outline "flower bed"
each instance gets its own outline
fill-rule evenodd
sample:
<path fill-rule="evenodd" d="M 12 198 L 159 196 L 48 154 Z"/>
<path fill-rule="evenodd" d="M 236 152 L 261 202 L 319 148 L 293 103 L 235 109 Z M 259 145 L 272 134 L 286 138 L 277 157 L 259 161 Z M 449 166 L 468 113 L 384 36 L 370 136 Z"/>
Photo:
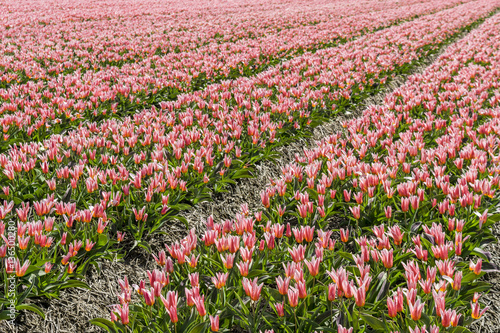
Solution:
<path fill-rule="evenodd" d="M 500 2 L 477 1 L 461 4 L 451 1 L 437 4 L 415 2 L 403 7 L 389 1 L 389 11 L 372 14 L 350 12 L 359 23 L 353 31 L 342 31 L 344 38 L 363 35 L 339 46 L 314 50 L 280 63 L 254 76 L 223 81 L 198 91 L 178 95 L 175 101 L 158 101 L 157 105 L 125 116 L 121 114 L 95 119 L 86 113 L 84 121 L 71 123 L 72 129 L 57 126 L 55 107 L 47 107 L 43 116 L 37 110 L 11 110 L 2 103 L 6 144 L 0 157 L 0 221 L 0 257 L 15 250 L 17 259 L 10 264 L 4 259 L 2 281 L 16 274 L 17 310 L 27 309 L 43 314 L 40 308 L 28 301 L 37 297 L 57 297 L 63 288 L 85 287 L 84 277 L 90 266 L 123 255 L 121 243 L 126 234 L 134 239 L 134 245 L 150 249 L 145 238 L 176 220 L 187 223 L 178 213 L 224 190 L 239 178 L 252 176 L 254 163 L 275 157 L 272 149 L 290 141 L 293 136 L 302 136 L 323 120 L 345 110 L 384 86 L 395 75 L 407 73 L 419 60 L 435 52 L 456 35 L 472 28 L 494 11 Z M 245 208 L 235 222 L 209 224 L 208 247 L 196 246 L 194 233 L 182 242 L 169 248 L 170 257 L 184 263 L 167 263 L 172 294 L 163 293 L 165 309 L 158 307 L 167 277 L 159 270 L 150 277 L 151 290 L 141 283 L 139 289 L 146 303 L 157 304 L 155 309 L 136 304 L 130 310 L 143 313 L 133 320 L 140 327 L 152 320 L 158 330 L 177 329 L 164 315 L 161 323 L 152 319 L 153 311 L 167 311 L 181 319 L 179 329 L 205 329 L 209 325 L 186 306 L 174 314 L 177 297 L 188 297 L 180 286 L 198 269 L 197 260 L 205 262 L 199 273 L 201 293 L 207 297 L 207 309 L 222 328 L 236 325 L 251 330 L 263 329 L 324 330 L 334 322 L 346 327 L 388 328 L 383 315 L 389 288 L 406 288 L 401 270 L 403 263 L 416 273 L 409 249 L 418 257 L 427 251 L 445 264 L 444 285 L 464 263 L 451 264 L 449 245 L 453 235 L 463 258 L 481 254 L 486 262 L 488 255 L 479 247 L 491 238 L 486 226 L 493 222 L 482 210 L 498 183 L 498 178 L 487 179 L 468 169 L 496 172 L 496 160 L 475 150 L 494 147 L 495 122 L 485 126 L 487 117 L 496 117 L 495 84 L 472 80 L 465 86 L 461 75 L 456 83 L 444 84 L 444 92 L 426 87 L 432 83 L 415 82 L 416 87 L 425 86 L 425 102 L 415 98 L 410 86 L 388 97 L 387 106 L 367 110 L 365 117 L 346 124 L 347 136 L 333 135 L 284 170 L 284 176 L 261 194 L 265 211 L 257 214 L 254 221 Z M 475 53 L 473 60 L 451 61 L 441 65 L 445 70 L 473 67 L 475 75 L 495 83 L 495 43 L 488 43 L 489 50 Z M 38 96 L 45 87 L 28 97 L 33 81 L 11 86 L 6 90 L 19 92 L 16 102 L 26 105 L 40 97 L 71 111 L 59 95 Z M 343 216 L 342 246 L 336 245 L 329 230 L 332 216 Z M 433 301 L 414 287 L 408 304 L 417 318 L 421 304 Z M 26 135 L 35 120 L 46 130 L 38 142 L 26 142 Z M 486 289 L 472 274 L 462 274 L 462 284 L 468 291 Z M 68 73 L 53 78 L 55 91 L 74 88 Z M 478 121 L 464 112 L 469 103 L 487 109 Z M 246 258 L 235 271 L 229 263 L 241 257 L 243 236 L 248 240 Z M 295 281 L 285 294 L 268 294 L 287 278 Z M 69 11 L 60 24 L 79 24 L 87 19 Z M 458 288 L 455 309 L 463 314 L 461 322 L 454 316 L 453 324 L 467 324 Z M 478 40 L 489 38 L 488 29 L 496 31 L 495 19 L 480 29 Z M 386 219 L 392 228 L 376 227 L 376 240 L 363 233 Z M 222 301 L 208 282 L 207 275 L 222 290 L 231 289 Z M 441 114 L 458 107 L 460 117 L 439 118 L 425 110 Z M 437 325 L 436 316 L 425 307 L 423 323 Z M 462 131 L 474 144 L 458 142 L 451 134 Z M 407 316 L 400 315 L 392 330 L 407 325 Z M 199 313 L 203 313 L 203 297 L 193 294 Z M 306 34 L 308 29 L 295 21 L 295 33 Z M 448 234 L 438 225 L 448 213 Z M 290 255 L 295 262 L 285 267 L 285 276 L 280 266 Z M 237 36 L 223 43 L 242 43 L 247 36 Z M 458 51 L 468 56 L 480 43 Z M 126 321 L 126 303 L 119 310 L 123 325 Z M 120 329 L 119 324 L 96 320 L 105 326 Z M 295 229 L 279 237 L 288 222 Z M 471 90 L 471 95 L 461 105 L 462 92 Z M 221 265 L 220 250 L 231 250 Z M 260 297 L 260 283 L 265 283 L 266 299 Z M 166 254 L 158 254 L 158 262 L 167 265 Z M 105 12 L 88 14 L 107 21 Z M 269 37 L 263 32 L 252 40 L 261 41 Z M 289 49 L 300 55 L 300 42 Z M 370 287 L 371 278 L 378 278 L 376 290 Z M 306 265 L 311 272 L 321 271 L 321 275 L 307 276 Z M 275 310 L 287 318 L 268 317 Z M 244 283 L 238 274 L 250 269 Z M 424 148 L 418 164 L 411 160 Z M 14 248 L 9 244 L 10 231 L 16 240 Z M 481 273 L 481 264 L 473 264 L 473 271 Z M 105 108 L 90 105 L 99 115 Z M 451 164 L 446 156 L 461 156 Z M 429 267 L 441 267 L 431 257 Z M 129 288 L 122 282 L 127 303 Z M 468 182 L 475 192 L 464 192 Z M 6 294 L 1 299 L 5 317 Z M 426 229 L 421 233 L 419 226 L 430 222 Z M 458 170 L 467 169 L 468 174 L 462 177 Z M 263 25 L 272 30 L 272 20 Z M 445 149 L 436 147 L 445 143 L 450 145 Z M 87 91 L 91 85 L 80 81 Z M 197 274 L 191 276 L 195 288 Z M 427 14 L 407 22 L 400 21 Z M 454 237 L 458 227 L 463 233 Z M 12 233 L 10 221 L 16 225 Z"/>
<path fill-rule="evenodd" d="M 112 331 L 130 328 L 136 332 L 147 326 L 159 331 L 223 331 L 237 326 L 250 331 L 266 330 L 303 332 L 316 330 L 346 332 L 365 330 L 401 332 L 433 332 L 446 331 L 467 332 L 466 326 L 483 314 L 486 309 L 480 305 L 480 294 L 489 288 L 479 277 L 494 269 L 483 246 L 494 240 L 489 227 L 500 218 L 496 193 L 499 186 L 500 159 L 498 155 L 499 129 L 498 86 L 500 71 L 500 51 L 496 36 L 500 33 L 500 15 L 495 15 L 459 42 L 452 45 L 423 74 L 411 76 L 405 85 L 386 96 L 384 105 L 368 107 L 362 117 L 345 123 L 346 132 L 328 136 L 283 170 L 283 176 L 273 181 L 261 195 L 264 209 L 252 215 L 245 204 L 234 220 L 216 223 L 211 218 L 207 222 L 207 229 L 200 241 L 193 232 L 181 241 L 170 245 L 155 258 L 160 267 L 132 289 L 126 279 L 121 281 L 120 303 L 111 314 L 112 322 L 101 319 L 94 322 Z"/>

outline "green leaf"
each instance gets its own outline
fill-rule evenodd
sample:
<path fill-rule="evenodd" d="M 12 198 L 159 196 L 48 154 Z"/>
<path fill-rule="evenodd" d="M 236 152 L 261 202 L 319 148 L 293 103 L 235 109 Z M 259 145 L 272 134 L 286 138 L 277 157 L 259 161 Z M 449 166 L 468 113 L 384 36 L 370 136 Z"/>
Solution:
<path fill-rule="evenodd" d="M 500 214 L 493 214 L 495 215 L 488 216 L 488 220 L 494 221 L 495 222 L 499 222 L 500 220 Z"/>
<path fill-rule="evenodd" d="M 108 239 L 107 235 L 103 234 L 99 234 L 97 245 L 99 247 L 100 247 L 108 243 Z"/>
<path fill-rule="evenodd" d="M 95 325 L 104 329 L 108 332 L 112 333 L 116 333 L 117 331 L 115 328 L 114 324 L 109 320 L 102 318 L 91 319 L 90 322 L 91 324 Z"/>
<path fill-rule="evenodd" d="M 389 290 L 389 284 L 387 280 L 387 276 L 385 273 L 383 280 L 382 285 L 380 288 L 376 298 L 375 301 L 379 301 L 380 300 L 386 296 Z"/>
<path fill-rule="evenodd" d="M 18 310 L 26 310 L 34 312 L 38 314 L 44 319 L 45 319 L 45 315 L 42 309 L 36 305 L 34 304 L 20 304 L 22 305 L 17 305 L 16 308 Z"/>
<path fill-rule="evenodd" d="M 174 209 L 180 211 L 182 211 L 190 209 L 192 206 L 188 204 L 180 204 L 182 203 L 170 206 L 170 209 Z"/>
<path fill-rule="evenodd" d="M 233 174 L 231 178 L 235 179 L 244 178 L 254 178 L 254 177 L 250 171 L 249 169 L 242 169 L 238 170 Z"/>
<path fill-rule="evenodd" d="M 59 287 L 59 289 L 74 288 L 78 288 L 91 289 L 89 285 L 86 283 L 82 281 L 78 280 L 70 280 L 63 282 Z"/>
<path fill-rule="evenodd" d="M 481 276 L 481 274 L 477 275 L 475 273 L 471 272 L 469 272 L 463 277 L 462 282 L 462 283 L 469 282 L 473 281 L 477 279 Z"/>
<path fill-rule="evenodd" d="M 6 320 L 11 319 L 10 315 L 10 311 L 8 310 L 4 310 L 0 312 L 0 321 L 2 320 Z"/>
<path fill-rule="evenodd" d="M 30 200 L 34 200 L 35 198 L 36 197 L 32 194 L 25 194 L 27 195 L 23 195 L 25 196 L 23 197 L 25 201 Z"/>
<path fill-rule="evenodd" d="M 468 329 L 467 328 L 460 326 L 455 327 L 451 332 L 454 333 L 473 333 Z"/>
<path fill-rule="evenodd" d="M 137 244 L 138 246 L 143 248 L 149 252 L 152 252 L 151 248 L 148 242 L 144 241 L 139 241 Z"/>
<path fill-rule="evenodd" d="M 489 261 L 491 260 L 491 253 L 488 252 L 478 247 L 476 247 L 471 251 L 471 255 L 472 254 L 476 255 L 480 257 L 484 260 Z"/>
<path fill-rule="evenodd" d="M 330 332 L 335 333 L 339 331 L 337 329 L 333 329 L 328 327 L 324 327 L 323 326 L 315 328 L 319 331 L 326 332 Z"/>
<path fill-rule="evenodd" d="M 491 285 L 485 282 L 482 282 L 475 284 L 472 286 L 467 286 L 463 287 L 464 293 L 465 291 L 465 295 L 471 295 L 475 293 L 476 292 L 482 292 L 487 291 L 491 289 Z"/>
<path fill-rule="evenodd" d="M 192 328 L 192 329 L 187 332 L 191 333 L 196 333 L 207 332 L 209 324 L 210 323 L 205 322 L 204 323 L 200 323 Z"/>
<path fill-rule="evenodd" d="M 187 228 L 189 228 L 189 224 L 188 220 L 184 217 L 176 215 L 174 216 L 170 216 L 170 219 L 175 219 L 183 223 L 186 227 Z"/>
<path fill-rule="evenodd" d="M 361 315 L 361 319 L 367 324 L 371 327 L 376 330 L 388 331 L 388 330 L 385 324 L 380 320 L 370 315 Z"/>
<path fill-rule="evenodd" d="M 266 273 L 266 271 L 262 270 L 251 270 L 247 276 L 248 279 L 253 278 L 257 276 L 261 277 L 262 275 Z"/>
<path fill-rule="evenodd" d="M 350 261 L 354 261 L 353 258 L 352 254 L 350 253 L 345 252 L 341 251 L 337 251 L 336 253 L 342 257 Z"/>

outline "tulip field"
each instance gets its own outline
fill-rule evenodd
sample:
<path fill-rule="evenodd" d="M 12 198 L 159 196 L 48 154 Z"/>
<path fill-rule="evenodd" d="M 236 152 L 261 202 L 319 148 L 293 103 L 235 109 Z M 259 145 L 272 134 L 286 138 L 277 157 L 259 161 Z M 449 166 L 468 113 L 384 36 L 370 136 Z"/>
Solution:
<path fill-rule="evenodd" d="M 0 271 L 0 332 L 194 332 L 366 332 L 435 333 L 498 332 L 496 282 L 500 276 L 496 226 L 500 219 L 500 0 L 257 0 L 253 1 L 63 0 L 7 0 L 0 3 Z M 206 215 L 201 222 L 192 215 L 203 207 L 213 207 L 259 176 L 262 165 L 278 165 L 280 170 L 235 201 L 238 213 Z M 132 276 L 109 271 L 110 264 L 128 268 Z M 288 158 L 279 152 L 295 149 L 297 142 L 308 142 Z M 110 275 L 119 276 L 103 289 L 97 286 Z M 91 303 L 97 310 L 87 313 L 82 303 Z M 311 133 L 322 128 L 320 137 Z"/>

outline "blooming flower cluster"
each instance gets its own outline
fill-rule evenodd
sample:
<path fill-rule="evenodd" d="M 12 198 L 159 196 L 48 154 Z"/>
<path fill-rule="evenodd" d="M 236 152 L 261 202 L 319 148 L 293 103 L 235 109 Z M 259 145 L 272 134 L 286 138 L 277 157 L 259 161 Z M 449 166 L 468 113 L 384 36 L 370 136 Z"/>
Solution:
<path fill-rule="evenodd" d="M 500 14 L 496 14 L 457 43 L 453 44 L 422 74 L 411 75 L 403 86 L 388 94 L 382 105 L 368 107 L 361 117 L 343 123 L 345 131 L 328 136 L 296 157 L 296 161 L 283 168 L 283 175 L 271 182 L 261 194 L 263 209 L 252 214 L 245 203 L 233 220 L 216 222 L 210 217 L 200 243 L 193 230 L 185 239 L 169 246 L 156 257 L 160 268 L 150 275 L 149 287 L 141 280 L 136 295 L 122 287 L 121 304 L 112 313 L 107 328 L 125 331 L 130 319 L 129 304 L 133 304 L 134 329 L 140 330 L 153 322 L 158 331 L 177 329 L 218 330 L 237 326 L 252 331 L 317 331 L 335 328 L 340 332 L 371 330 L 387 332 L 442 332 L 454 327 L 461 330 L 488 310 L 480 304 L 481 295 L 489 286 L 479 278 L 495 267 L 488 262 L 490 255 L 482 248 L 493 238 L 490 227 L 500 216 L 489 208 L 498 205 L 498 190 L 500 185 L 499 122 L 500 47 L 496 37 L 500 32 Z M 159 297 L 175 293 L 177 313 L 168 321 L 161 320 L 168 309 L 160 304 L 154 305 L 143 293 L 149 289 Z M 165 276 L 166 285 L 150 279 L 154 276 Z"/>

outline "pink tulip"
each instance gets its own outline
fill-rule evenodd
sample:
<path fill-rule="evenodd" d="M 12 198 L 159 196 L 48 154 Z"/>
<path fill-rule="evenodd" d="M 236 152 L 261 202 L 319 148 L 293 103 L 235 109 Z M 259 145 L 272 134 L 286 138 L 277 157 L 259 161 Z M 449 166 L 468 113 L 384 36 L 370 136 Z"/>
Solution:
<path fill-rule="evenodd" d="M 291 287 L 288 289 L 287 296 L 288 294 L 289 303 L 292 308 L 295 308 L 298 304 L 299 293 L 298 289 Z"/>
<path fill-rule="evenodd" d="M 471 315 L 473 319 L 477 319 L 481 318 L 488 309 L 490 307 L 485 307 L 482 311 L 478 302 L 475 303 L 471 302 L 472 315 L 471 313 Z"/>
<path fill-rule="evenodd" d="M 248 280 L 247 278 L 243 278 L 242 282 L 243 286 L 244 289 L 246 293 L 253 301 L 257 301 L 259 299 L 261 291 L 263 287 L 263 283 L 262 282 L 259 286 L 257 283 L 257 278 L 256 278 L 252 281 Z"/>
<path fill-rule="evenodd" d="M 424 305 L 425 304 L 421 303 L 419 299 L 413 304 L 409 303 L 409 307 L 412 320 L 416 321 L 420 319 Z"/>
<path fill-rule="evenodd" d="M 219 330 L 219 316 L 217 315 L 213 317 L 210 314 L 209 319 L 210 317 L 211 330 L 214 332 L 218 332 Z"/>
<path fill-rule="evenodd" d="M 312 276 L 314 277 L 318 275 L 319 273 L 319 266 L 321 262 L 322 261 L 318 258 L 312 258 L 310 262 L 306 260 L 304 260 L 304 262 L 308 268 L 311 275 Z"/>

